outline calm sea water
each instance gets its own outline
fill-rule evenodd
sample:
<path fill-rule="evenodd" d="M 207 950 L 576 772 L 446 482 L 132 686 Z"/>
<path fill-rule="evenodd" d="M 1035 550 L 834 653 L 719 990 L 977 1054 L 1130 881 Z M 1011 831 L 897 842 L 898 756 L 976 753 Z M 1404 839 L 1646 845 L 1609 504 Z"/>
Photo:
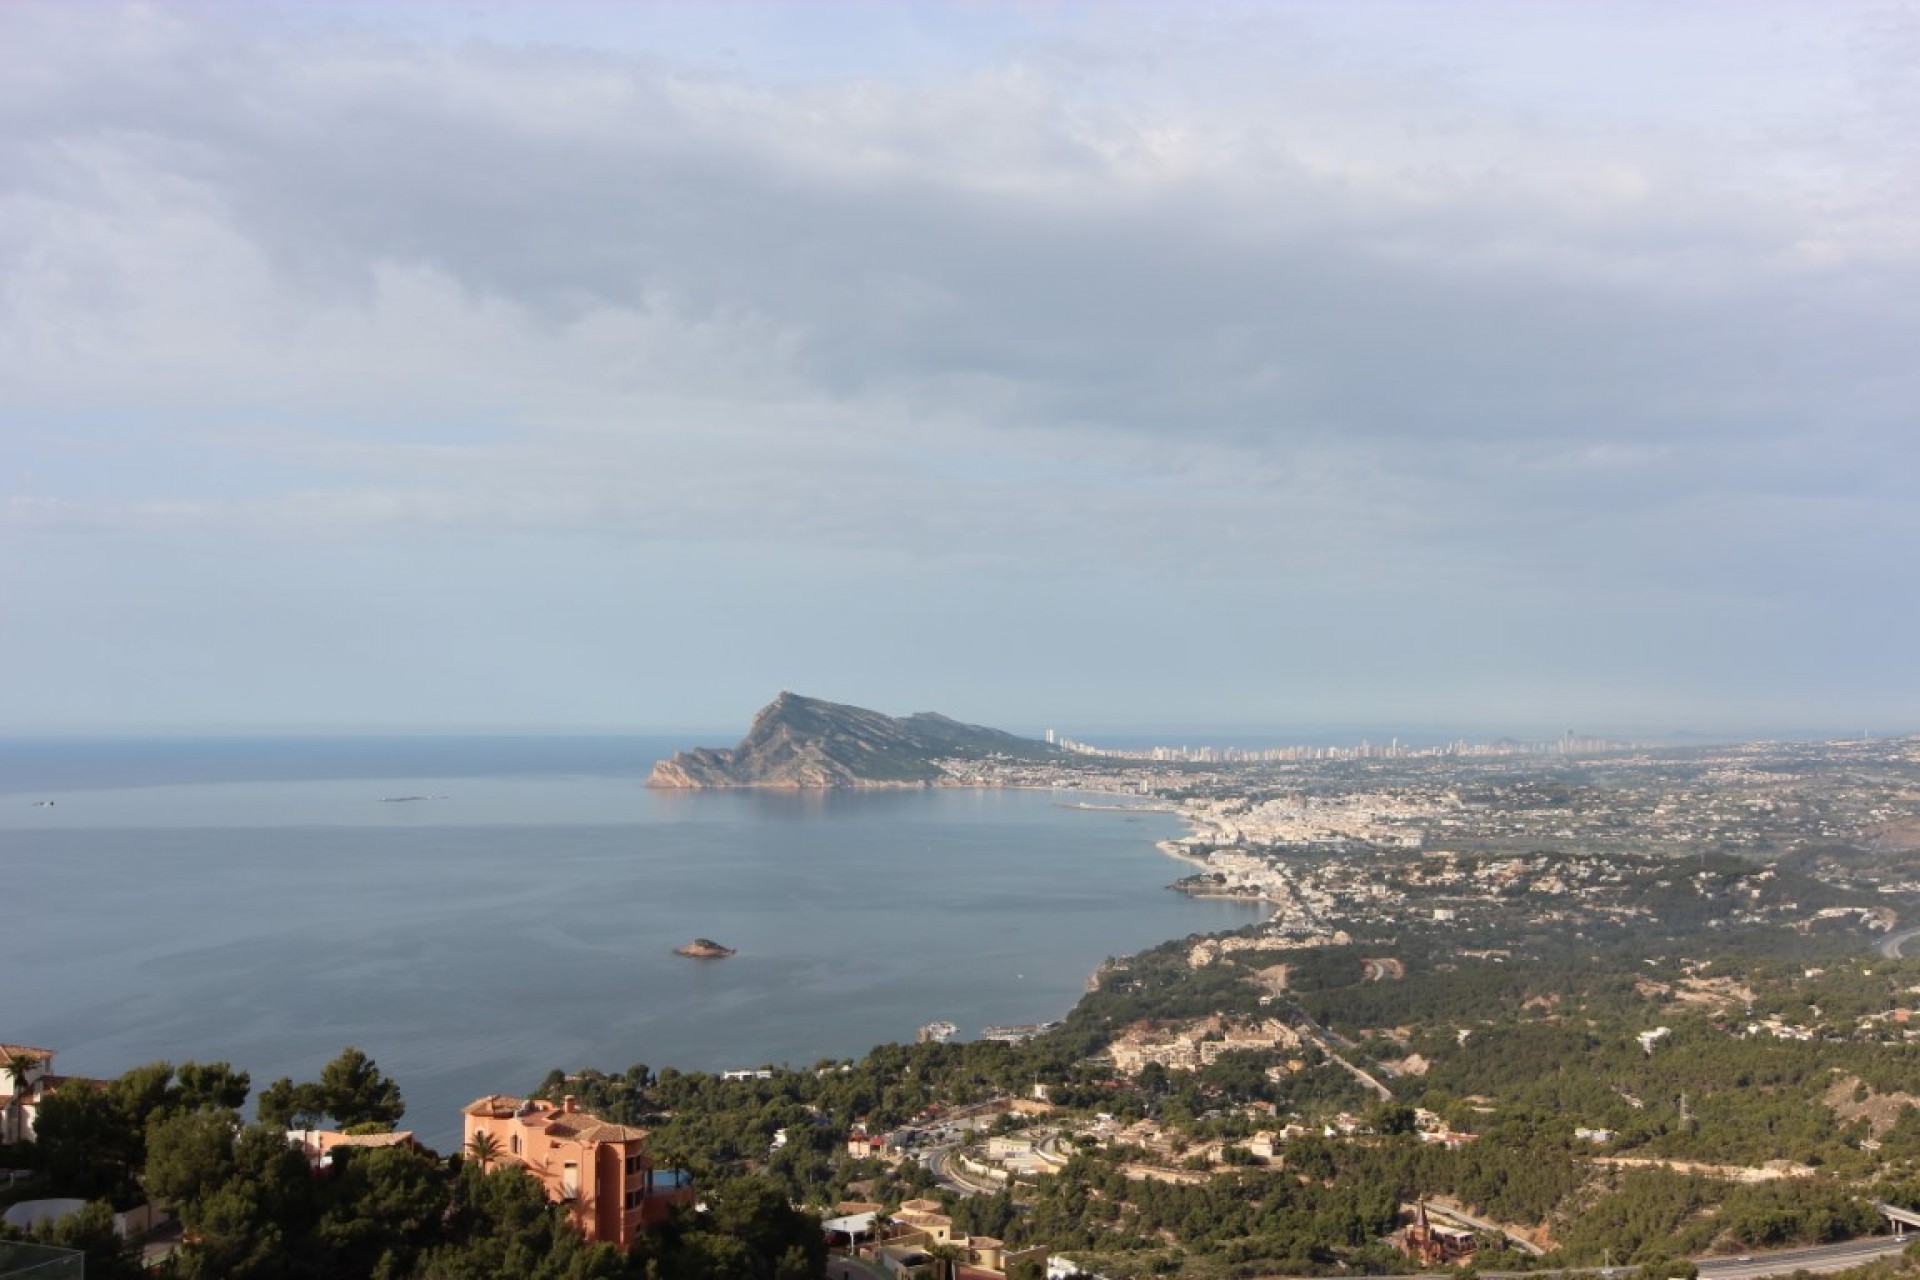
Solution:
<path fill-rule="evenodd" d="M 1099 961 L 1177 936 L 1250 923 L 1258 907 L 1189 899 L 1164 889 L 1182 870 L 1152 847 L 1181 828 L 1170 814 L 1074 810 L 1071 797 L 1040 792 L 952 791 L 811 795 L 649 792 L 641 785 L 652 761 L 685 742 L 628 738 L 0 741 L 0 1040 L 55 1048 L 62 1072 L 106 1076 L 151 1059 L 225 1059 L 251 1071 L 257 1087 L 282 1074 L 309 1079 L 345 1044 L 359 1045 L 402 1084 L 410 1126 L 443 1151 L 457 1143 L 458 1108 L 483 1093 L 526 1091 L 553 1067 L 721 1069 L 852 1057 L 943 1018 L 971 1037 L 986 1023 L 1037 1021 L 1065 1014 Z M 694 962 L 670 951 L 697 934 L 739 949 L 732 959 Z"/>

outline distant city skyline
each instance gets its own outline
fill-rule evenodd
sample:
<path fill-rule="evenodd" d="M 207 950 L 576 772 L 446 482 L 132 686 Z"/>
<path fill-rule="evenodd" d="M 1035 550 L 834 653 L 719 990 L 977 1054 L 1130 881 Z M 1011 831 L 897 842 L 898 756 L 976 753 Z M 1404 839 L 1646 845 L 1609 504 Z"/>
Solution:
<path fill-rule="evenodd" d="M 1555 732 L 1545 725 L 1516 723 L 1392 724 L 1124 723 L 1091 724 L 1077 731 L 1085 737 L 1035 727 L 1030 718 L 980 724 L 1091 754 L 1189 760 L 1388 758 L 1402 754 L 1428 754 L 1452 748 L 1465 755 L 1553 754 L 1569 741 L 1572 755 L 1776 741 L 1848 741 L 1901 739 L 1920 736 L 1920 727 L 1891 723 L 1874 727 L 1733 723 L 1712 728 L 1621 724 Z M 212 744 L 237 741 L 330 742 L 344 747 L 355 742 L 479 744 L 512 740 L 590 743 L 632 741 L 652 744 L 664 753 L 691 747 L 730 747 L 746 734 L 747 721 L 732 725 L 635 725 L 596 727 L 511 724 L 454 726 L 389 724 L 344 728 L 331 724 L 151 725 L 131 728 L 84 726 L 2 731 L 0 743 L 12 747 L 44 741 L 170 741 Z"/>
<path fill-rule="evenodd" d="M 1628 734 L 1889 733 L 1920 726 L 1910 638 L 1920 631 L 1919 233 L 1919 12 L 1906 5 L 1359 0 L 1342 4 L 913 3 L 53 3 L 0 5 L 0 38 L 20 72 L 0 80 L 0 732 L 734 731 L 782 687 L 899 714 L 923 709 L 1030 733 L 1273 732 L 1315 724 Z"/>

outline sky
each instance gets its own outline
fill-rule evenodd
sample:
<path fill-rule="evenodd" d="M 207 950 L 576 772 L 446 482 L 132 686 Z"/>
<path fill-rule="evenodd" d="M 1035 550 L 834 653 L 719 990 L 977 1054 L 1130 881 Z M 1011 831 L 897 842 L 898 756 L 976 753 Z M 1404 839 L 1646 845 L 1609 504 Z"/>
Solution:
<path fill-rule="evenodd" d="M 94 2 L 0 4 L 0 733 L 738 729 L 779 690 L 1032 732 L 1346 724 L 1659 731 L 1920 729 L 1920 79 L 1920 4 L 1740 0 L 1165 3 Z"/>

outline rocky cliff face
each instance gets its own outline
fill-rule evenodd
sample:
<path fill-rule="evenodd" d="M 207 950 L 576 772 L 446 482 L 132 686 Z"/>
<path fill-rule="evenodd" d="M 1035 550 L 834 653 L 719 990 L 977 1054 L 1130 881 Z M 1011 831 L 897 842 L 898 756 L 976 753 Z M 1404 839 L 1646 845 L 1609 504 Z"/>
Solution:
<path fill-rule="evenodd" d="M 747 735 L 734 749 L 695 748 L 656 765 L 648 785 L 663 788 L 759 787 L 801 789 L 934 785 L 946 777 L 935 761 L 944 758 L 981 758 L 997 755 L 1028 759 L 1045 757 L 1056 750 L 1047 744 L 925 713 L 898 719 L 870 710 L 783 693 L 757 714 Z"/>

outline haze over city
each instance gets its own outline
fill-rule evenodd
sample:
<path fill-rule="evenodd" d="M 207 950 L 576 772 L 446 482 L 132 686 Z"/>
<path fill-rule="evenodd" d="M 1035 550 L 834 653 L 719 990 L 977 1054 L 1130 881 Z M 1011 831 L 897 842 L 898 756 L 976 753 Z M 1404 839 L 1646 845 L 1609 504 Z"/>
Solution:
<path fill-rule="evenodd" d="M 0 447 L 0 732 L 736 729 L 778 689 L 1019 729 L 1328 724 L 1729 730 L 1912 729 L 1920 720 L 1910 647 L 1920 608 L 1917 395 L 1920 14 L 1906 4 L 1467 3 L 1218 4 L 6 4 L 0 15 Z"/>

